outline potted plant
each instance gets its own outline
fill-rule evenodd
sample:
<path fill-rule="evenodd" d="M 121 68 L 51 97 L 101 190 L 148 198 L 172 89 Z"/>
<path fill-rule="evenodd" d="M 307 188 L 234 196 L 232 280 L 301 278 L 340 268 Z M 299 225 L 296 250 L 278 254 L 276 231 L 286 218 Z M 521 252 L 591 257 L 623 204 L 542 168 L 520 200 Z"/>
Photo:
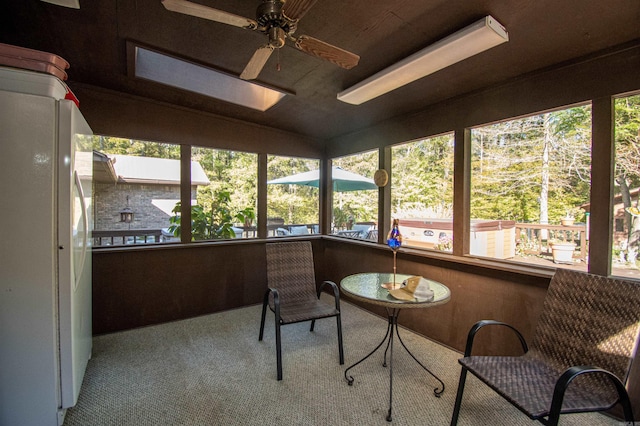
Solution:
<path fill-rule="evenodd" d="M 333 215 L 334 225 L 337 229 L 350 229 L 354 222 L 354 215 L 351 209 L 347 205 L 343 208 L 334 207 L 333 211 Z"/>
<path fill-rule="evenodd" d="M 235 219 L 245 223 L 249 218 L 252 222 L 255 218 L 255 213 L 252 207 L 246 208 L 235 215 L 232 215 L 229 205 L 230 201 L 230 193 L 227 191 L 219 191 L 215 196 L 211 209 L 206 209 L 202 206 L 198 204 L 191 206 L 191 222 L 192 240 L 230 239 L 236 237 L 236 233 L 232 226 Z M 170 217 L 169 222 L 170 222 L 169 231 L 177 237 L 181 237 L 181 203 L 178 202 L 173 210 L 174 216 Z"/>
<path fill-rule="evenodd" d="M 576 216 L 580 215 L 581 211 L 577 208 L 572 208 L 567 210 L 565 215 L 561 220 L 561 225 L 564 226 L 571 226 L 575 223 Z"/>
<path fill-rule="evenodd" d="M 239 221 L 243 223 L 244 227 L 247 228 L 251 227 L 256 217 L 254 209 L 252 207 L 248 207 L 236 213 L 236 217 Z"/>
<path fill-rule="evenodd" d="M 574 242 L 561 241 L 559 242 L 551 242 L 552 254 L 554 263 L 561 264 L 573 264 L 573 256 L 576 246 Z"/>
<path fill-rule="evenodd" d="M 571 226 L 574 224 L 575 218 L 567 213 L 567 214 L 565 217 L 561 218 L 561 225 L 564 226 Z"/>
<path fill-rule="evenodd" d="M 560 236 L 558 237 L 560 238 L 552 240 L 550 244 L 551 246 L 553 259 L 554 263 L 563 264 L 573 264 L 573 256 L 576 246 L 576 244 L 572 240 L 567 242 L 567 236 L 565 231 L 561 231 L 555 234 Z M 573 232 L 569 231 L 572 236 L 573 236 Z"/>

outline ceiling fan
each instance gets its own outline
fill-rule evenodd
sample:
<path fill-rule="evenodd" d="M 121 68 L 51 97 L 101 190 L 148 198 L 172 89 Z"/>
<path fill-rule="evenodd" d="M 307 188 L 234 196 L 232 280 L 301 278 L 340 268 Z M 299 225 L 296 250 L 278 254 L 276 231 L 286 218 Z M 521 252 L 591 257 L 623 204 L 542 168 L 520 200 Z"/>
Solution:
<path fill-rule="evenodd" d="M 291 41 L 297 49 L 316 57 L 328 61 L 345 69 L 350 69 L 358 64 L 359 56 L 340 48 L 306 35 L 294 36 L 299 21 L 318 0 L 263 0 L 256 10 L 256 20 L 240 16 L 185 0 L 160 0 L 167 10 L 247 29 L 259 31 L 268 36 L 267 44 L 257 49 L 239 77 L 244 80 L 251 80 L 257 78 L 273 51 L 284 46 L 287 39 Z"/>

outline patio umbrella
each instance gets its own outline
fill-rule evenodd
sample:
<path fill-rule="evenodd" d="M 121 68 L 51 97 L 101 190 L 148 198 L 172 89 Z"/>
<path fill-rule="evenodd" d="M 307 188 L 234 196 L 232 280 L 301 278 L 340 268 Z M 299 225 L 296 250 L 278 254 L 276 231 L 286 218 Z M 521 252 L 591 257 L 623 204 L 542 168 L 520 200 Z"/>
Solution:
<path fill-rule="evenodd" d="M 342 168 L 334 166 L 332 170 L 333 191 L 338 192 L 342 192 L 362 190 L 372 190 L 378 188 L 372 179 L 342 169 Z M 267 184 L 291 184 L 315 187 L 319 188 L 319 170 L 312 170 L 314 171 L 305 172 L 284 177 L 268 181 Z"/>

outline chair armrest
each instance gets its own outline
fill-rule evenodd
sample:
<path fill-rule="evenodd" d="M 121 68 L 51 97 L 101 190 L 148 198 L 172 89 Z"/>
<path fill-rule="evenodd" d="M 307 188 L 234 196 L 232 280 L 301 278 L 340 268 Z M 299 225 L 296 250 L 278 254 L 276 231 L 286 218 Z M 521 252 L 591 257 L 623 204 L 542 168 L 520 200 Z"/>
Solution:
<path fill-rule="evenodd" d="M 481 320 L 474 324 L 471 328 L 468 334 L 464 355 L 466 357 L 471 356 L 472 348 L 473 344 L 476 333 L 482 328 L 490 325 L 503 326 L 513 330 L 520 341 L 522 346 L 525 353 L 528 352 L 528 347 L 526 341 L 520 332 L 514 327 L 509 324 L 503 322 L 492 320 Z"/>
<path fill-rule="evenodd" d="M 319 299 L 323 289 L 325 285 L 328 285 L 332 287 L 335 301 L 335 304 L 336 310 L 340 311 L 339 298 L 339 291 L 337 286 L 334 282 L 330 281 L 324 281 L 320 286 L 317 291 L 317 295 L 318 299 Z"/>
<path fill-rule="evenodd" d="M 577 377 L 583 374 L 603 374 L 608 377 L 616 389 L 619 397 L 619 401 L 623 407 L 625 418 L 628 424 L 634 424 L 633 415 L 628 394 L 624 385 L 618 377 L 609 371 L 597 367 L 589 366 L 573 366 L 564 371 L 556 383 L 549 413 L 549 424 L 557 424 L 560 414 L 565 393 L 572 381 Z M 603 409 L 611 408 L 603 406 Z"/>
<path fill-rule="evenodd" d="M 274 288 L 268 288 L 264 296 L 264 300 L 263 303 L 265 307 L 268 303 L 269 294 L 273 294 L 274 307 L 273 312 L 275 313 L 276 317 L 276 318 L 280 318 L 280 303 L 278 290 Z"/>

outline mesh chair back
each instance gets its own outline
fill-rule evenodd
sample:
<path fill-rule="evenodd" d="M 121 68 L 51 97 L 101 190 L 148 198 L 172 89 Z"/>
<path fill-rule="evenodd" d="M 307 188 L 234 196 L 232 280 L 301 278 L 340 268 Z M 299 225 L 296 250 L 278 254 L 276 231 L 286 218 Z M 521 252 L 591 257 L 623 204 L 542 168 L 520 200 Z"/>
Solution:
<path fill-rule="evenodd" d="M 302 303 L 306 301 L 316 299 L 316 284 L 314 268 L 312 247 L 309 241 L 297 242 L 270 243 L 266 245 L 267 275 L 268 287 L 278 289 L 281 304 Z M 273 309 L 273 301 L 271 296 L 269 304 Z"/>
<path fill-rule="evenodd" d="M 603 368 L 615 374 L 625 383 L 637 342 L 640 323 L 640 285 L 632 282 L 604 277 L 566 269 L 557 269 L 551 282 L 545 299 L 541 316 L 536 328 L 530 351 L 533 356 L 540 356 L 547 362 L 561 370 L 573 365 L 589 365 Z"/>

